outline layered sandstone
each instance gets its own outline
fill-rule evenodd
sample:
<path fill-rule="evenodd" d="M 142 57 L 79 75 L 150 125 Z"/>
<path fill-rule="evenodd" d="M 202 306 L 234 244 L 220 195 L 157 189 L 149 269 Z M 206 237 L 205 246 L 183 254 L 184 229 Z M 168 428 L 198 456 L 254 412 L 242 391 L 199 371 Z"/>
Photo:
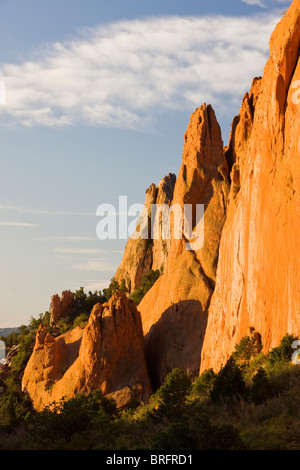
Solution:
<path fill-rule="evenodd" d="M 25 369 L 22 381 L 22 389 L 28 393 L 36 410 L 40 411 L 47 405 L 65 398 L 71 398 L 80 393 L 87 393 L 95 389 L 101 389 L 105 396 L 112 396 L 116 401 L 119 407 L 126 405 L 132 398 L 146 402 L 151 394 L 151 388 L 148 378 L 143 349 L 143 338 L 141 318 L 133 302 L 128 299 L 124 293 L 118 292 L 104 305 L 96 304 L 90 316 L 87 326 L 83 329 L 79 327 L 55 338 L 43 326 L 39 327 L 33 352 Z"/>
<path fill-rule="evenodd" d="M 194 112 L 185 135 L 185 142 L 183 150 L 183 160 L 175 186 L 171 209 L 176 205 L 183 210 L 185 205 L 204 205 L 205 212 L 204 221 L 204 245 L 190 244 L 184 232 L 181 239 L 174 239 L 174 220 L 172 225 L 170 246 L 164 272 L 139 305 L 145 337 L 145 352 L 152 381 L 155 387 L 160 385 L 168 372 L 177 366 L 195 375 L 199 372 L 201 348 L 206 326 L 208 309 L 215 282 L 219 242 L 226 214 L 226 201 L 229 193 L 228 170 L 224 154 L 220 128 L 218 124 L 212 107 L 204 105 Z M 203 221 L 203 216 L 193 228 L 195 235 Z"/>
<path fill-rule="evenodd" d="M 121 263 L 115 274 L 114 279 L 120 283 L 124 279 L 128 292 L 132 292 L 140 286 L 142 282 L 143 276 L 148 274 L 151 269 L 156 270 L 158 269 L 163 270 L 169 251 L 169 240 L 162 240 L 162 238 L 153 239 L 151 226 L 154 228 L 154 222 L 155 214 L 152 209 L 155 205 L 160 206 L 162 203 L 170 207 L 173 197 L 174 186 L 176 181 L 176 176 L 171 173 L 163 178 L 157 186 L 153 184 L 147 189 L 145 198 L 144 209 L 140 217 L 134 232 L 127 242 L 123 258 Z"/>
<path fill-rule="evenodd" d="M 208 322 L 202 351 L 201 370 L 211 367 L 217 370 L 225 362 L 237 342 L 253 328 L 260 333 L 264 349 L 268 350 L 276 345 L 287 332 L 296 334 L 300 332 L 300 188 L 299 143 L 300 103 L 295 94 L 297 82 L 300 78 L 299 46 L 300 42 L 300 0 L 294 0 L 286 15 L 277 26 L 270 40 L 270 57 L 266 65 L 263 77 L 254 81 L 250 91 L 244 97 L 239 117 L 235 121 L 227 153 L 232 165 L 232 185 L 226 222 L 222 234 L 216 284 L 209 311 Z"/>

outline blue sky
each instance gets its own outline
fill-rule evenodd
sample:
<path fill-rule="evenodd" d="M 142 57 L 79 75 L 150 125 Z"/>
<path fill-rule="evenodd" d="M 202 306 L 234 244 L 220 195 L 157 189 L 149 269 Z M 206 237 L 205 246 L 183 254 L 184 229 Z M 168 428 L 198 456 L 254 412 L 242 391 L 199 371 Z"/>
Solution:
<path fill-rule="evenodd" d="M 226 145 L 232 118 L 238 113 L 243 93 L 249 89 L 253 76 L 261 75 L 268 55 L 269 35 L 291 1 L 268 0 L 191 1 L 95 0 L 0 0 L 0 78 L 6 85 L 6 105 L 0 105 L 1 170 L 0 175 L 0 327 L 20 326 L 49 308 L 51 295 L 66 289 L 75 290 L 81 286 L 93 290 L 107 286 L 122 257 L 125 240 L 98 240 L 96 236 L 96 210 L 99 204 L 110 203 L 118 207 L 118 196 L 127 195 L 129 204 L 143 203 L 146 188 L 153 182 L 157 183 L 169 172 L 179 173 L 184 135 L 191 113 L 204 102 L 212 104 L 218 117 Z"/>

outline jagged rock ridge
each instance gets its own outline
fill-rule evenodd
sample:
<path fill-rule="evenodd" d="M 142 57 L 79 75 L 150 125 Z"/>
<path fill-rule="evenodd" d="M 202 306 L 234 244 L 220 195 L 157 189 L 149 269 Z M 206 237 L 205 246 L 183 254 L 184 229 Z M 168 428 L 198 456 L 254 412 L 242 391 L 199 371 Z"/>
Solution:
<path fill-rule="evenodd" d="M 179 204 L 184 212 L 184 205 L 205 204 L 204 246 L 199 250 L 188 249 L 188 241 L 184 236 L 179 240 L 171 239 L 168 257 L 163 274 L 139 304 L 145 337 L 145 351 L 152 382 L 155 388 L 162 383 L 167 373 L 175 367 L 179 367 L 188 370 L 194 375 L 199 374 L 201 348 L 206 326 L 208 309 L 215 282 L 219 242 L 226 215 L 226 202 L 229 192 L 228 169 L 224 154 L 220 128 L 218 124 L 212 107 L 203 105 L 194 112 L 185 135 L 185 142 L 183 150 L 183 160 L 175 186 L 172 205 Z M 197 232 L 197 225 L 193 230 Z M 202 219 L 197 223 L 202 224 Z"/>
<path fill-rule="evenodd" d="M 167 204 L 169 207 L 173 198 L 173 193 L 176 180 L 176 176 L 171 173 L 163 178 L 158 185 L 152 184 L 146 191 L 144 210 L 137 224 L 136 230 L 127 242 L 123 258 L 121 263 L 115 274 L 114 279 L 120 283 L 124 280 L 129 293 L 131 293 L 140 286 L 144 275 L 148 274 L 151 269 L 156 270 L 163 270 L 168 255 L 170 244 L 170 240 L 154 239 L 151 238 L 151 230 L 153 213 L 150 209 L 155 205 Z"/>
<path fill-rule="evenodd" d="M 282 20 L 277 26 L 270 40 L 270 55 L 262 78 L 254 80 L 250 92 L 244 96 L 239 118 L 235 120 L 228 152 L 239 174 L 238 190 L 235 195 L 232 184 L 231 196 L 221 240 L 216 286 L 211 302 L 202 353 L 201 370 L 210 367 L 217 369 L 225 362 L 237 342 L 253 328 L 259 332 L 266 351 L 275 346 L 287 332 L 298 334 L 300 327 L 300 236 L 300 189 L 299 142 L 300 104 L 295 99 L 295 84 L 300 78 L 299 46 L 300 42 L 300 1 L 295 0 Z"/>
<path fill-rule="evenodd" d="M 139 285 L 143 275 L 163 264 L 164 272 L 139 305 L 140 315 L 125 294 L 120 294 L 105 306 L 97 306 L 91 315 L 88 326 L 82 331 L 79 327 L 55 339 L 41 328 L 37 334 L 36 345 L 23 377 L 23 386 L 29 393 L 36 408 L 40 409 L 52 400 L 100 387 L 105 394 L 115 393 L 120 405 L 133 395 L 145 401 L 151 392 L 143 350 L 154 389 L 162 383 L 167 373 L 175 367 L 190 371 L 194 376 L 206 368 L 220 369 L 241 337 L 254 331 L 266 350 L 276 345 L 287 332 L 298 334 L 300 329 L 300 295 L 299 234 L 300 226 L 299 105 L 294 99 L 294 83 L 300 80 L 299 50 L 300 38 L 300 0 L 294 0 L 287 13 L 277 27 L 270 41 L 270 57 L 262 77 L 254 80 L 249 92 L 244 96 L 239 116 L 234 119 L 229 144 L 224 149 L 220 129 L 212 107 L 203 105 L 192 114 L 185 138 L 182 164 L 177 180 L 169 175 L 167 185 L 170 191 L 162 190 L 162 200 L 169 205 L 204 204 L 204 244 L 201 249 L 187 249 L 187 239 L 168 241 L 166 250 L 161 239 L 151 243 L 147 240 L 129 240 L 122 263 L 115 276 L 116 281 L 125 279 L 131 293 Z M 158 188 L 152 184 L 146 194 L 146 210 L 158 201 Z"/>
<path fill-rule="evenodd" d="M 126 405 L 132 398 L 147 402 L 151 393 L 151 389 L 148 377 L 143 348 L 143 338 L 141 318 L 134 303 L 122 292 L 118 292 L 105 305 L 95 304 L 87 325 L 84 329 L 77 327 L 55 338 L 47 330 L 43 325 L 39 327 L 33 352 L 26 367 L 22 381 L 22 389 L 28 393 L 36 410 L 41 410 L 45 406 L 60 400 L 64 397 L 71 398 L 80 393 L 87 393 L 92 390 L 100 388 L 104 395 L 113 397 L 119 407 Z"/>

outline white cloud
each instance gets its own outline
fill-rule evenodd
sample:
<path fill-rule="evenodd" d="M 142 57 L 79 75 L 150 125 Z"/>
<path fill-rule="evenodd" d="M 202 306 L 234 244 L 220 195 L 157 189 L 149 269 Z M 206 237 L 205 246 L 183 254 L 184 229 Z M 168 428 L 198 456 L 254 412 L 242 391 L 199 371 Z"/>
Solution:
<path fill-rule="evenodd" d="M 68 241 L 66 242 L 73 241 L 75 242 L 80 241 L 94 241 L 98 238 L 95 236 L 96 237 L 82 236 L 46 236 L 44 237 L 37 238 L 34 240 L 39 241 L 45 241 L 49 242 L 56 241 Z"/>
<path fill-rule="evenodd" d="M 97 258 L 93 258 L 91 259 L 85 260 L 84 262 L 77 264 L 73 266 L 73 269 L 81 271 L 93 271 L 102 272 L 100 271 L 114 272 L 116 268 L 115 264 L 114 266 L 111 265 L 105 260 Z"/>
<path fill-rule="evenodd" d="M 38 225 L 30 223 L 23 222 L 7 221 L 0 221 L 0 226 L 15 227 L 37 227 Z"/>
<path fill-rule="evenodd" d="M 263 0 L 242 0 L 243 3 L 254 6 L 259 6 L 263 8 L 266 8 L 266 6 Z M 271 0 L 272 4 L 273 3 L 279 4 L 277 3 L 289 5 L 292 3 L 292 0 Z"/>
<path fill-rule="evenodd" d="M 80 248 L 56 248 L 55 247 L 54 252 L 62 254 L 102 254 L 106 252 L 103 250 L 98 249 Z"/>
<path fill-rule="evenodd" d="M 265 8 L 265 6 L 262 2 L 261 0 L 241 0 L 245 3 L 252 6 L 259 6 L 263 8 Z"/>
<path fill-rule="evenodd" d="M 274 14 L 249 17 L 170 17 L 118 22 L 84 31 L 78 39 L 62 43 L 55 43 L 43 48 L 30 59 L 19 64 L 3 64 L 0 68 L 0 76 L 6 84 L 6 106 L 0 106 L 2 124 L 20 123 L 26 125 L 64 126 L 79 123 L 86 125 L 141 129 L 151 127 L 151 117 L 163 110 L 195 108 L 203 103 L 221 104 L 226 94 L 226 106 L 240 102 L 240 94 L 248 89 L 254 76 L 262 73 L 268 52 L 269 37 L 278 19 Z"/>
<path fill-rule="evenodd" d="M 61 215 L 82 216 L 95 216 L 95 213 L 82 212 L 68 211 L 54 211 L 42 209 L 30 208 L 26 208 L 17 206 L 13 206 L 0 204 L 0 210 L 5 210 L 15 212 L 21 212 L 30 214 L 51 215 Z"/>
<path fill-rule="evenodd" d="M 110 282 L 110 280 L 101 280 L 99 281 L 95 280 L 91 280 L 89 281 L 83 281 L 84 288 L 86 291 L 90 291 L 101 290 L 101 291 L 109 286 Z"/>

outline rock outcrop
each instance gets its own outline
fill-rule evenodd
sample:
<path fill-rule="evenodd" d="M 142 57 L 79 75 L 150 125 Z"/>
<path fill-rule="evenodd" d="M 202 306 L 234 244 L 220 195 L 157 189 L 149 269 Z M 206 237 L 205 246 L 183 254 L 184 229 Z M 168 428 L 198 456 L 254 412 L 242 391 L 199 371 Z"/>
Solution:
<path fill-rule="evenodd" d="M 144 275 L 148 274 L 150 270 L 163 269 L 168 255 L 170 243 L 169 240 L 162 240 L 162 238 L 153 239 L 151 227 L 154 223 L 155 213 L 151 210 L 155 205 L 159 206 L 163 203 L 170 207 L 173 197 L 173 193 L 176 180 L 176 176 L 171 173 L 163 178 L 157 186 L 153 184 L 147 189 L 145 198 L 144 209 L 137 224 L 135 231 L 129 239 L 126 245 L 124 255 L 121 263 L 115 274 L 113 279 L 121 283 L 124 278 L 127 289 L 131 293 L 140 286 Z"/>
<path fill-rule="evenodd" d="M 299 136 L 300 132 L 300 100 L 296 101 L 295 86 L 300 79 L 299 47 L 300 43 L 300 1 L 295 0 L 285 16 L 277 26 L 270 40 L 270 55 L 262 78 L 254 80 L 250 92 L 245 94 L 239 117 L 235 119 L 227 154 L 232 165 L 231 179 L 232 184 L 226 222 L 222 233 L 215 291 L 212 298 L 202 352 L 201 371 L 211 367 L 217 370 L 223 365 L 237 342 L 246 335 L 251 327 L 260 333 L 263 346 L 266 351 L 277 345 L 287 332 L 296 334 L 300 332 L 300 174 L 299 158 L 300 154 Z"/>
<path fill-rule="evenodd" d="M 234 118 L 228 146 L 224 148 L 219 125 L 212 107 L 204 104 L 192 114 L 185 136 L 182 163 L 177 180 L 174 175 L 169 175 L 156 187 L 153 183 L 146 193 L 145 211 L 138 224 L 134 236 L 128 241 L 122 262 L 114 277 L 120 283 L 124 278 L 130 293 L 141 284 L 143 274 L 163 266 L 164 271 L 137 307 L 123 292 L 117 292 L 105 305 L 95 305 L 85 329 L 78 327 L 55 338 L 43 327 L 39 328 L 34 349 L 23 376 L 22 386 L 29 394 L 37 411 L 50 403 L 98 388 L 107 396 L 112 396 L 121 408 L 134 397 L 138 400 L 147 401 L 152 389 L 158 387 L 173 368 L 180 367 L 195 376 L 207 368 L 220 369 L 243 336 L 252 336 L 266 351 L 277 345 L 286 333 L 300 334 L 300 167 L 299 163 L 300 147 L 300 60 L 300 0 L 295 0 L 273 34 L 270 43 L 270 55 L 263 76 L 254 80 L 249 92 L 244 96 L 239 116 Z M 188 234 L 182 220 L 179 224 L 171 217 L 169 239 L 151 239 L 151 208 L 152 204 L 164 204 L 172 211 L 179 207 L 183 215 L 187 206 L 193 207 L 193 219 Z M 62 301 L 58 296 L 53 299 L 51 315 L 54 325 L 63 314 Z M 196 205 L 204 205 L 204 216 L 197 220 Z M 137 236 L 144 231 L 148 234 L 148 239 Z M 183 237 L 174 236 L 179 226 Z"/>
<path fill-rule="evenodd" d="M 151 394 L 151 389 L 147 372 L 143 348 L 143 335 L 140 315 L 133 302 L 128 299 L 124 293 L 118 292 L 105 305 L 95 304 L 87 325 L 84 329 L 77 327 L 70 331 L 55 338 L 43 326 L 39 327 L 33 352 L 25 369 L 22 381 L 22 389 L 28 393 L 33 403 L 34 408 L 39 411 L 48 405 L 63 398 L 71 398 L 80 393 L 87 393 L 95 389 L 101 389 L 105 396 L 112 396 L 116 401 L 119 407 L 125 406 L 132 398 L 146 402 Z"/>
<path fill-rule="evenodd" d="M 224 154 L 220 128 L 218 124 L 212 107 L 204 105 L 193 112 L 186 134 L 181 168 L 175 186 L 171 208 L 178 205 L 184 214 L 184 205 L 191 205 L 194 209 L 197 204 L 204 205 L 205 212 L 204 221 L 204 245 L 190 245 L 185 233 L 181 239 L 174 239 L 174 226 L 172 227 L 170 246 L 164 272 L 139 304 L 145 337 L 145 349 L 149 370 L 154 387 L 160 386 L 167 373 L 176 367 L 188 370 L 195 375 L 199 373 L 201 349 L 206 326 L 208 308 L 214 287 L 220 237 L 226 214 L 226 202 L 229 193 L 228 170 Z M 203 216 L 194 229 L 194 233 L 200 233 L 199 228 L 203 222 Z"/>
<path fill-rule="evenodd" d="M 300 79 L 299 50 L 300 23 L 299 0 L 295 0 L 273 34 L 270 43 L 270 58 L 265 68 L 264 76 L 254 79 L 250 90 L 244 97 L 239 115 L 233 121 L 229 144 L 223 148 L 220 130 L 211 106 L 204 105 L 192 115 L 185 137 L 182 165 L 175 185 L 171 208 L 176 204 L 205 205 L 204 225 L 205 231 L 203 248 L 187 249 L 187 239 L 171 240 L 163 274 L 139 304 L 145 337 L 145 351 L 151 378 L 155 387 L 161 384 L 166 374 L 174 367 L 180 367 L 195 374 L 199 371 L 201 357 L 201 371 L 210 367 L 217 369 L 223 365 L 238 341 L 254 329 L 259 334 L 265 350 L 275 346 L 286 332 L 299 333 L 300 324 L 299 257 L 299 196 L 300 174 L 297 159 L 299 155 L 299 98 L 296 104 L 296 86 Z"/>
<path fill-rule="evenodd" d="M 53 295 L 51 299 L 50 310 L 50 324 L 54 325 L 61 319 L 67 316 L 70 312 L 74 306 L 74 294 L 70 290 L 66 290 L 62 292 L 61 297 L 57 294 Z"/>

